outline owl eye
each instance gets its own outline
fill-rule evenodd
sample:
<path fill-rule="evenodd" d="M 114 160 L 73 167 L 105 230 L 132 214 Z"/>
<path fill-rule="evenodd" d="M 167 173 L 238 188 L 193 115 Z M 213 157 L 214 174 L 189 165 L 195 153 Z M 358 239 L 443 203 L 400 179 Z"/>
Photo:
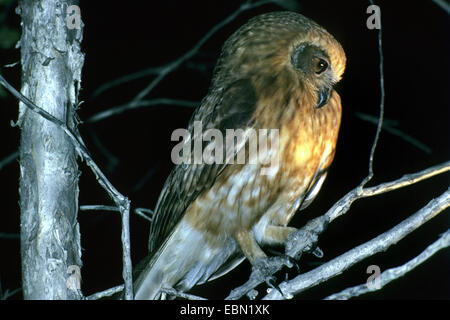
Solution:
<path fill-rule="evenodd" d="M 314 58 L 313 63 L 314 71 L 316 74 L 320 74 L 324 72 L 328 67 L 328 63 L 323 59 L 319 58 Z"/>

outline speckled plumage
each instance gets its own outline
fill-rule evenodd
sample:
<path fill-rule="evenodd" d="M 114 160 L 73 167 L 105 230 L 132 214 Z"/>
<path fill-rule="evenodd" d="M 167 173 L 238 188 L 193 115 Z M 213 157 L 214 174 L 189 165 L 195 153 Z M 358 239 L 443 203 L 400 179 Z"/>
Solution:
<path fill-rule="evenodd" d="M 340 96 L 332 88 L 340 79 L 345 68 L 345 55 L 341 46 L 326 30 L 302 15 L 291 12 L 273 12 L 255 17 L 237 31 L 225 42 L 208 94 L 193 114 L 188 129 L 194 136 L 194 121 L 202 121 L 203 129 L 216 128 L 225 134 L 226 129 L 242 129 L 245 133 L 252 129 L 279 129 L 279 148 L 269 148 L 257 164 L 243 164 L 192 164 L 175 166 L 164 186 L 157 204 L 149 238 L 149 258 L 135 283 L 136 299 L 153 299 L 159 297 L 161 287 L 175 287 L 180 290 L 188 290 L 193 286 L 230 270 L 245 257 L 252 263 L 265 256 L 259 244 L 281 244 L 294 229 L 286 226 L 296 211 L 307 206 L 318 192 L 333 158 L 340 124 L 341 110 Z M 260 171 L 267 166 L 264 161 L 275 153 L 280 161 L 265 175 Z M 268 146 L 273 146 L 272 141 L 270 135 Z M 324 60 L 327 69 L 321 70 Z"/>

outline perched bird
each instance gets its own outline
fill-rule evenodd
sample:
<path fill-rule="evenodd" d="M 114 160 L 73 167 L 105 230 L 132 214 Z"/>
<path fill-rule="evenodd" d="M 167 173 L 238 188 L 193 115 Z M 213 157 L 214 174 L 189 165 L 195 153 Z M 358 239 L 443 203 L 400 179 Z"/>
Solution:
<path fill-rule="evenodd" d="M 264 265 L 269 259 L 261 248 L 262 245 L 283 244 L 296 229 L 287 226 L 296 211 L 309 205 L 321 187 L 334 156 L 341 116 L 341 99 L 333 87 L 340 79 L 345 69 L 346 57 L 341 45 L 323 27 L 295 12 L 271 12 L 253 18 L 233 34 L 225 43 L 214 71 L 213 80 L 207 95 L 195 111 L 187 129 L 191 136 L 183 142 L 193 151 L 192 141 L 200 137 L 193 126 L 201 120 L 202 130 L 217 129 L 225 136 L 228 129 L 241 129 L 243 140 L 231 147 L 224 145 L 222 150 L 236 155 L 242 150 L 250 147 L 250 132 L 268 130 L 277 134 L 268 134 L 266 149 L 258 142 L 259 157 L 255 163 L 249 163 L 250 157 L 246 154 L 244 164 L 227 161 L 210 163 L 193 161 L 175 166 L 166 181 L 157 203 L 149 237 L 149 256 L 141 265 L 141 271 L 135 282 L 135 299 L 155 299 L 161 297 L 161 289 L 168 286 L 185 292 L 195 285 L 215 278 L 229 271 L 246 258 L 253 266 Z M 268 168 L 268 160 L 274 157 L 280 160 Z M 203 139 L 202 146 L 206 147 L 215 141 Z"/>

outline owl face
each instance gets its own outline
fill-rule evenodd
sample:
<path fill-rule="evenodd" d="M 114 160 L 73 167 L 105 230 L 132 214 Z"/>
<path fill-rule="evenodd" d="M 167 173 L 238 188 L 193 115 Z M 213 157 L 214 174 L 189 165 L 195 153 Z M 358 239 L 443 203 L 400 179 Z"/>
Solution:
<path fill-rule="evenodd" d="M 333 86 L 336 82 L 336 76 L 332 67 L 331 66 L 330 58 L 326 51 L 314 45 L 307 43 L 302 43 L 297 46 L 291 55 L 291 64 L 294 69 L 304 81 L 308 82 L 317 90 L 317 104 L 316 108 L 319 108 L 323 106 L 328 102 Z"/>

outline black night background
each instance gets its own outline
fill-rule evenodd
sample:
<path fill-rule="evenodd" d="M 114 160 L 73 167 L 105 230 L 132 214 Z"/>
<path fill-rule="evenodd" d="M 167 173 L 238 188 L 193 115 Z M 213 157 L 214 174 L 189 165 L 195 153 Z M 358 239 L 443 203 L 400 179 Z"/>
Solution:
<path fill-rule="evenodd" d="M 82 122 L 78 127 L 93 157 L 116 188 L 131 200 L 132 209 L 140 207 L 153 209 L 162 186 L 172 166 L 170 152 L 175 143 L 170 140 L 172 131 L 186 126 L 193 109 L 189 107 L 158 105 L 130 110 L 94 123 L 85 121 L 99 112 L 128 102 L 156 77 L 149 75 L 96 94 L 98 88 L 109 81 L 149 68 L 167 64 L 186 53 L 211 29 L 239 8 L 243 1 L 132 1 L 122 2 L 81 0 L 80 5 L 84 29 L 83 50 L 85 54 L 80 100 L 84 102 L 77 113 Z M 372 185 L 400 178 L 403 174 L 416 172 L 450 159 L 449 101 L 449 15 L 432 1 L 375 1 L 381 7 L 386 98 L 385 105 L 385 122 L 402 135 L 383 130 L 376 150 Z M 378 117 L 380 101 L 380 82 L 377 31 L 366 28 L 368 1 L 310 1 L 288 1 L 292 8 L 323 26 L 342 44 L 347 56 L 347 66 L 344 76 L 337 89 L 342 98 L 343 116 L 335 160 L 319 195 L 310 207 L 296 215 L 291 225 L 299 227 L 312 218 L 323 214 L 367 175 L 369 155 L 377 125 L 362 118 L 361 114 Z M 306 254 L 300 262 L 301 272 L 306 271 L 345 252 L 391 228 L 424 206 L 449 187 L 449 174 L 441 175 L 396 191 L 356 201 L 348 213 L 331 224 L 319 239 L 319 246 L 325 252 L 322 260 Z M 79 211 L 82 247 L 82 289 L 85 296 L 122 283 L 121 268 L 120 218 L 118 212 L 103 212 Z M 145 99 L 168 98 L 199 102 L 207 92 L 213 69 L 223 43 L 233 32 L 250 18 L 261 13 L 284 9 L 272 3 L 243 12 L 212 36 L 193 57 L 167 76 Z M 363 261 L 339 276 L 296 297 L 300 299 L 319 299 L 348 287 L 365 283 L 368 276 L 365 269 L 370 265 L 379 265 L 382 271 L 405 263 L 420 253 L 450 227 L 448 209 L 386 251 Z M 450 257 L 448 248 L 439 252 L 421 266 L 377 292 L 365 295 L 359 299 L 450 299 Z M 2 210 L 0 217 L 0 232 L 18 234 L 20 229 L 18 197 L 19 164 L 16 160 L 0 169 L 0 183 Z M 18 149 L 20 130 L 10 124 L 17 119 L 17 101 L 3 90 L 0 94 L 0 161 Z M 21 285 L 20 240 L 0 238 L 0 282 L 3 289 L 15 290 Z M 245 262 L 231 273 L 217 280 L 194 288 L 191 293 L 214 299 L 224 299 L 230 290 L 245 282 L 250 272 L 250 264 Z M 87 166 L 80 161 L 80 205 L 93 204 L 113 205 Z M 133 265 L 146 255 L 149 222 L 131 213 L 131 245 Z M 14 6 L 1 5 L 0 10 L 0 24 L 20 31 L 20 17 L 14 13 Z M 2 47 L 0 51 L 0 66 L 20 61 L 20 49 Z M 10 68 L 1 67 L 1 73 L 15 88 L 20 88 L 20 64 Z M 419 144 L 406 141 L 405 135 L 413 137 Z M 11 299 L 22 299 L 20 292 Z M 278 279 L 283 280 L 285 274 L 279 273 Z"/>

